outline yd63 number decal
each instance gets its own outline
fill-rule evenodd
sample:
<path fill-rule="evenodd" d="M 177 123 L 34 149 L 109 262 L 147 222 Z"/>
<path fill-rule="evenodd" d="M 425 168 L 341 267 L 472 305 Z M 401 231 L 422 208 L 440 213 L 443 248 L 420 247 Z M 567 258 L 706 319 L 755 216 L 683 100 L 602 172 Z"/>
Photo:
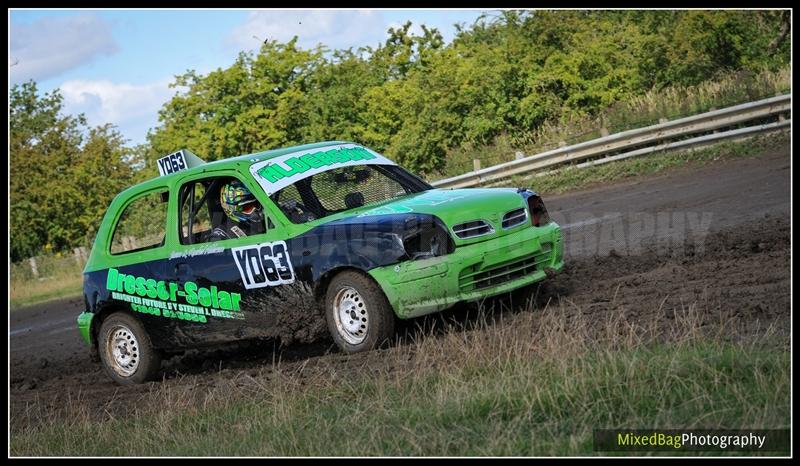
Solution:
<path fill-rule="evenodd" d="M 285 241 L 269 242 L 251 246 L 232 248 L 232 252 L 245 287 L 250 289 L 294 283 L 294 273 Z"/>

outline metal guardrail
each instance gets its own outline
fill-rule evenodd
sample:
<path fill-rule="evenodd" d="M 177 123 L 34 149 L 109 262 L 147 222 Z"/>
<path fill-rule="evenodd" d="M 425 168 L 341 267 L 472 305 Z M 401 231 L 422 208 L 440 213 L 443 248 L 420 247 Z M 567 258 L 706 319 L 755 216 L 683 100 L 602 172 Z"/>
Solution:
<path fill-rule="evenodd" d="M 670 140 L 720 129 L 767 117 L 783 114 L 791 110 L 791 93 L 725 108 L 645 127 L 617 133 L 581 143 L 556 149 L 449 178 L 432 182 L 433 186 L 440 188 L 459 188 L 486 185 L 519 174 L 529 174 L 540 170 L 614 153 L 610 157 L 579 164 L 578 168 L 650 153 L 670 150 L 714 142 L 724 139 L 748 137 L 758 132 L 774 131 L 790 125 L 792 120 L 784 120 L 774 123 L 716 133 L 700 137 L 670 142 Z M 667 143 L 626 152 L 625 150 L 659 142 Z"/>

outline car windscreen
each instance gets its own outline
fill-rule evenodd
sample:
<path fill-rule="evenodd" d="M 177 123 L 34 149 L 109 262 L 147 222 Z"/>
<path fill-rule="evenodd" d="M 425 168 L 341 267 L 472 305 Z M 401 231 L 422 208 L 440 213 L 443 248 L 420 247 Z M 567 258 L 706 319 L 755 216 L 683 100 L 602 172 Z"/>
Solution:
<path fill-rule="evenodd" d="M 274 193 L 270 197 L 275 203 L 292 222 L 300 224 L 357 208 L 381 203 L 410 194 L 425 191 L 433 187 L 396 165 L 358 165 L 335 168 L 304 178 Z"/>

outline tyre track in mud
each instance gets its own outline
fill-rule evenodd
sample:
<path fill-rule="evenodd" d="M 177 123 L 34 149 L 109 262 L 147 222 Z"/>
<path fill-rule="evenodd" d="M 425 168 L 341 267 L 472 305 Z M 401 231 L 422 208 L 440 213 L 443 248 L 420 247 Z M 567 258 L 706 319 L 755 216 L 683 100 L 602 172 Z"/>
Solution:
<path fill-rule="evenodd" d="M 563 228 L 567 264 L 563 273 L 536 290 L 534 312 L 555 304 L 571 312 L 590 315 L 599 322 L 611 314 L 635 322 L 655 313 L 666 325 L 694 306 L 703 325 L 710 328 L 736 321 L 738 337 L 761 332 L 771 325 L 783 336 L 789 333 L 790 305 L 789 150 L 788 145 L 748 159 L 728 160 L 698 167 L 690 166 L 663 174 L 557 196 L 544 196 L 550 212 Z M 329 340 L 280 348 L 274 343 L 265 343 L 242 349 L 219 349 L 207 352 L 191 352 L 165 362 L 162 382 L 134 387 L 117 387 L 105 376 L 98 363 L 92 362 L 73 321 L 82 308 L 82 298 L 47 303 L 10 313 L 10 382 L 12 421 L 34 402 L 42 409 L 58 409 L 76 397 L 88 401 L 99 413 L 110 412 L 121 414 L 147 396 L 158 384 L 206 386 L 240 377 L 274 377 L 286 370 L 329 371 L 345 374 L 376 367 L 390 371 L 404 368 L 385 368 L 384 350 L 352 355 L 337 353 Z M 401 335 L 413 336 L 416 325 L 445 327 L 442 322 L 470 319 L 475 307 L 467 305 L 402 326 Z M 513 325 L 514 313 L 531 312 L 505 298 L 483 304 L 510 310 L 511 317 L 496 325 Z M 275 372 L 273 362 L 280 359 L 280 370 Z M 659 227 L 659 214 L 666 223 Z M 709 222 L 698 221 L 705 214 Z M 652 230 L 645 227 L 652 220 Z"/>

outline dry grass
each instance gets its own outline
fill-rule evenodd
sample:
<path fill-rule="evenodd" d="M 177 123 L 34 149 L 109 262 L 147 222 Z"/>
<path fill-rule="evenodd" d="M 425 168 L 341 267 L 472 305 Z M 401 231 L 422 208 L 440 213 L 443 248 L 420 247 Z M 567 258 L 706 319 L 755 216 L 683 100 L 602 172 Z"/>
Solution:
<path fill-rule="evenodd" d="M 33 404 L 28 411 L 12 418 L 11 452 L 15 455 L 381 455 L 592 455 L 591 436 L 593 428 L 786 428 L 789 423 L 789 349 L 773 330 L 741 340 L 742 323 L 732 318 L 709 316 L 694 303 L 670 315 L 658 308 L 635 323 L 624 318 L 622 310 L 599 319 L 565 300 L 521 313 L 483 311 L 465 323 L 455 321 L 410 333 L 403 343 L 388 349 L 357 356 L 330 355 L 289 363 L 278 362 L 252 371 L 230 370 L 153 384 L 148 392 L 97 408 L 89 399 L 73 396 L 59 409 Z"/>
<path fill-rule="evenodd" d="M 78 261 L 72 256 L 41 255 L 36 258 L 37 262 L 38 276 L 33 274 L 29 261 L 12 264 L 10 268 L 10 287 L 9 291 L 12 310 L 51 299 L 61 298 L 69 296 L 79 296 L 82 290 L 82 275 L 83 263 Z"/>

